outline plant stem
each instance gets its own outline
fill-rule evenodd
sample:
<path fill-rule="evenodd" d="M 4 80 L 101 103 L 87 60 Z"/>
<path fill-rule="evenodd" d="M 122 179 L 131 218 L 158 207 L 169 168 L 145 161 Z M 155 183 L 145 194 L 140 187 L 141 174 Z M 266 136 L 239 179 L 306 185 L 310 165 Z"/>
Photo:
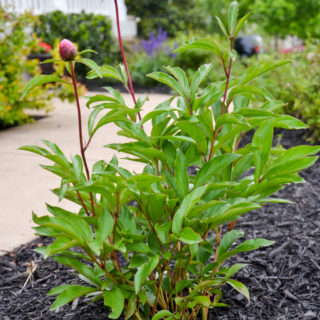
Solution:
<path fill-rule="evenodd" d="M 85 153 L 85 149 L 83 143 L 82 121 L 81 116 L 81 111 L 78 93 L 77 87 L 77 83 L 75 74 L 74 63 L 75 62 L 71 61 L 69 63 L 71 71 L 73 85 L 76 102 L 78 118 L 79 139 L 81 156 L 85 168 L 86 174 L 88 181 L 90 180 L 90 175 L 86 158 Z M 90 194 L 90 198 L 93 216 L 95 215 L 94 206 L 93 196 L 91 192 Z"/>
<path fill-rule="evenodd" d="M 227 73 L 224 61 L 223 62 L 223 66 L 226 73 L 226 85 L 224 93 L 222 105 L 220 113 L 220 117 L 224 112 L 224 111 L 226 103 L 227 94 L 229 86 L 230 79 L 231 75 L 232 63 L 233 61 L 231 56 L 229 63 L 229 67 Z M 211 144 L 208 160 L 212 160 L 211 159 L 213 155 L 213 150 L 214 146 L 217 136 L 221 130 L 221 128 L 219 128 L 219 129 L 215 131 Z M 232 37 L 230 37 L 230 43 L 231 51 L 233 50 L 234 38 Z M 226 111 L 228 111 L 228 109 L 229 105 L 228 104 Z"/>
<path fill-rule="evenodd" d="M 158 235 L 147 214 L 143 207 L 142 201 L 139 203 L 140 205 L 141 210 L 145 217 L 151 229 L 155 235 L 156 238 L 158 242 L 162 252 L 164 253 L 164 248 L 162 247 L 162 243 L 158 236 Z"/>
<path fill-rule="evenodd" d="M 221 116 L 223 113 L 225 108 L 227 95 L 231 74 L 232 65 L 233 61 L 232 57 L 231 56 L 229 63 L 229 67 L 227 75 L 226 84 L 223 100 L 222 106 L 220 114 Z M 231 52 L 233 49 L 233 45 L 234 41 L 233 37 L 230 37 L 230 42 Z"/>
<path fill-rule="evenodd" d="M 69 65 L 70 64 L 72 79 L 74 91 L 76 102 L 78 117 L 79 140 L 80 146 L 80 150 L 85 169 L 88 181 L 90 179 L 90 175 L 85 155 L 83 140 L 82 125 L 81 112 L 78 93 L 77 87 L 77 83 L 75 74 L 74 65 L 73 61 L 70 61 Z"/>
<path fill-rule="evenodd" d="M 117 208 L 115 214 L 115 219 L 113 231 L 113 238 L 112 242 L 115 243 L 116 233 L 116 231 L 118 220 L 120 209 L 120 201 L 119 196 L 120 198 L 120 192 L 118 192 L 117 195 L 117 206 L 116 204 Z"/>
<path fill-rule="evenodd" d="M 152 316 L 154 316 L 158 302 L 160 295 L 161 289 L 164 273 L 169 261 L 167 259 L 162 268 L 161 274 L 159 279 L 159 283 L 157 288 L 156 297 L 153 310 L 152 312 Z"/>
<path fill-rule="evenodd" d="M 77 194 L 82 206 L 85 211 L 88 217 L 89 215 L 90 217 L 90 214 L 81 196 L 79 191 L 76 191 Z"/>
<path fill-rule="evenodd" d="M 120 47 L 122 57 L 123 61 L 126 71 L 128 80 L 129 90 L 131 94 L 134 104 L 135 106 L 136 104 L 136 100 L 134 90 L 132 84 L 131 78 L 127 62 L 124 50 L 123 45 L 120 27 L 119 11 L 118 6 L 118 1 L 116 0 L 114 0 L 116 12 L 116 19 L 117 25 L 118 39 Z M 141 117 L 140 112 L 138 112 L 138 116 L 140 121 L 141 121 Z"/>

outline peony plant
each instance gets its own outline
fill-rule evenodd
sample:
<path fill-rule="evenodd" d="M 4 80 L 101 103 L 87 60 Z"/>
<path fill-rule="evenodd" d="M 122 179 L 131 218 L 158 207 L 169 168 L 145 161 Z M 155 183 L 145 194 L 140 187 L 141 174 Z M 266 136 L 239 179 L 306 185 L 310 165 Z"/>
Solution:
<path fill-rule="evenodd" d="M 86 51 L 77 53 L 73 44 L 67 40 L 60 42 L 60 54 L 72 77 L 78 116 L 80 153 L 69 159 L 55 143 L 44 140 L 46 147 L 25 146 L 20 149 L 36 153 L 52 161 L 52 165 L 42 167 L 61 178 L 61 185 L 52 191 L 61 199 L 65 198 L 79 205 L 78 212 L 71 212 L 59 207 L 47 206 L 50 215 L 39 217 L 33 213 L 36 234 L 56 239 L 51 245 L 35 249 L 46 258 L 50 257 L 76 271 L 81 281 L 77 284 L 57 286 L 48 293 L 58 296 L 50 309 L 54 310 L 81 296 L 89 297 L 94 301 L 101 299 L 110 310 L 109 319 L 116 319 L 123 315 L 125 319 L 181 319 L 185 320 L 196 319 L 199 313 L 207 320 L 209 308 L 227 306 L 222 301 L 222 289 L 233 288 L 250 300 L 249 292 L 245 285 L 236 279 L 236 274 L 245 264 L 233 264 L 228 261 L 234 255 L 271 245 L 272 241 L 258 238 L 241 240 L 245 233 L 235 227 L 243 215 L 271 202 L 289 202 L 271 196 L 287 184 L 304 182 L 298 172 L 312 165 L 318 159 L 314 155 L 320 151 L 319 146 L 299 146 L 287 150 L 272 144 L 274 128 L 303 129 L 306 125 L 293 117 L 276 113 L 283 103 L 275 100 L 269 92 L 263 88 L 250 85 L 250 81 L 271 70 L 290 61 L 260 62 L 238 77 L 232 77 L 232 66 L 236 61 L 236 54 L 233 48 L 234 40 L 249 15 L 237 20 L 238 3 L 234 0 L 228 10 L 227 27 L 218 17 L 218 22 L 230 44 L 230 48 L 222 48 L 211 39 L 192 39 L 175 51 L 183 53 L 191 49 L 206 50 L 219 57 L 226 80 L 202 86 L 204 80 L 212 70 L 211 64 L 202 65 L 190 80 L 181 68 L 166 66 L 166 72 L 154 72 L 148 76 L 170 87 L 175 94 L 142 117 L 141 112 L 146 99 L 136 100 L 122 44 L 119 22 L 118 27 L 120 46 L 125 63 L 118 68 L 106 65 L 99 67 L 91 60 L 81 57 Z M 120 81 L 132 96 L 133 106 L 127 106 L 120 92 L 110 87 L 106 88 L 108 93 L 90 97 L 86 103 L 91 112 L 88 123 L 88 142 L 84 144 L 80 105 L 78 97 L 75 67 L 79 62 L 90 67 L 88 78 L 107 77 Z M 119 166 L 116 155 L 111 161 L 100 160 L 89 169 L 86 158 L 87 148 L 97 131 L 112 122 L 119 128 L 118 134 L 129 138 L 128 142 L 110 144 L 105 147 L 128 154 L 128 159 L 145 164 L 143 172 L 137 174 Z M 44 83 L 64 80 L 51 76 L 37 76 L 29 82 L 22 95 L 26 95 L 33 88 Z M 252 141 L 245 145 L 240 144 L 243 137 L 249 131 L 253 132 Z M 143 126 L 147 121 L 153 125 L 148 133 Z M 196 169 L 196 175 L 189 174 L 190 166 Z"/>

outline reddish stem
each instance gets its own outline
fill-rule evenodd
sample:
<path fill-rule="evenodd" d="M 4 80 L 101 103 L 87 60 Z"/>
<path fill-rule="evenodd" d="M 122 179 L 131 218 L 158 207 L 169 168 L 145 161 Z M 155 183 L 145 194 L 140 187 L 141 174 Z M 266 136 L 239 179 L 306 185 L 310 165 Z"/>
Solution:
<path fill-rule="evenodd" d="M 83 143 L 82 123 L 81 115 L 81 111 L 80 106 L 78 93 L 77 89 L 77 85 L 75 73 L 74 66 L 73 62 L 71 60 L 70 64 L 72 79 L 74 91 L 76 102 L 78 118 L 79 139 L 80 146 L 80 150 L 84 165 L 88 181 L 90 179 L 90 175 L 86 159 L 85 154 L 85 149 Z"/>
<path fill-rule="evenodd" d="M 229 85 L 231 73 L 232 65 L 232 61 L 233 63 L 232 56 L 230 59 L 228 72 L 227 75 L 226 86 L 224 94 L 222 106 L 220 114 L 221 116 L 223 113 L 225 108 L 226 102 L 227 93 Z M 230 39 L 231 45 L 231 52 L 233 49 L 233 38 Z"/>
<path fill-rule="evenodd" d="M 118 4 L 117 0 L 114 0 L 116 12 L 116 17 L 117 27 L 118 37 L 121 53 L 124 65 L 126 70 L 128 81 L 129 86 L 129 90 L 131 94 L 134 104 L 135 106 L 136 104 L 136 100 L 134 90 L 132 84 L 131 78 L 127 62 L 124 50 L 122 39 L 120 27 L 120 23 L 119 14 Z M 140 121 L 141 121 L 141 117 L 140 112 L 138 112 L 138 116 Z"/>
<path fill-rule="evenodd" d="M 74 91 L 76 102 L 78 118 L 79 139 L 81 156 L 82 158 L 86 173 L 87 179 L 90 180 L 90 175 L 86 158 L 85 153 L 85 148 L 83 144 L 82 122 L 81 115 L 81 111 L 78 93 L 77 86 L 76 75 L 75 77 L 74 62 L 70 61 L 69 65 L 71 70 L 72 80 Z M 94 205 L 93 196 L 91 192 L 90 194 L 90 198 L 92 209 L 92 214 L 95 215 L 94 210 Z"/>
<path fill-rule="evenodd" d="M 224 69 L 226 73 L 226 85 L 224 93 L 222 105 L 220 113 L 220 117 L 224 112 L 224 111 L 226 103 L 227 93 L 228 91 L 231 74 L 232 64 L 233 61 L 231 57 L 230 59 L 229 66 L 227 73 L 226 70 L 224 60 L 223 63 Z M 213 150 L 216 139 L 221 129 L 220 127 L 215 133 L 212 140 L 209 155 L 208 160 L 212 160 L 211 159 L 213 155 Z M 231 49 L 232 52 L 233 48 L 234 41 L 233 37 L 230 37 Z M 229 105 L 228 104 L 226 111 L 227 113 L 228 109 Z"/>

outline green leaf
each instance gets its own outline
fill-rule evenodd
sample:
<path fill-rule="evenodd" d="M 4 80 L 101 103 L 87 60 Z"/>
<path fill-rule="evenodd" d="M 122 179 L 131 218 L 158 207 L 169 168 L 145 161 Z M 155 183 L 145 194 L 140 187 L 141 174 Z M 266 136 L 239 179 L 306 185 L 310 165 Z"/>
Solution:
<path fill-rule="evenodd" d="M 78 181 L 84 181 L 85 179 L 83 175 L 83 168 L 82 159 L 80 155 L 76 155 L 72 157 L 72 161 L 75 174 Z"/>
<path fill-rule="evenodd" d="M 238 8 L 239 6 L 237 1 L 233 1 L 230 5 L 228 11 L 228 20 L 229 34 L 234 37 L 235 30 L 237 22 Z"/>
<path fill-rule="evenodd" d="M 108 306 L 112 309 L 112 313 L 107 316 L 112 319 L 118 319 L 120 316 L 124 308 L 124 304 L 125 298 L 120 289 L 118 288 L 114 288 L 114 289 L 107 291 L 106 289 L 103 293 L 104 301 L 104 306 Z"/>
<path fill-rule="evenodd" d="M 237 239 L 244 235 L 244 232 L 243 232 L 239 230 L 233 230 L 228 232 L 223 236 L 223 237 L 220 243 L 218 257 L 229 249 Z"/>
<path fill-rule="evenodd" d="M 96 229 L 95 238 L 90 244 L 89 244 L 92 249 L 99 255 L 102 248 L 103 248 L 103 244 L 105 240 L 106 240 L 113 230 L 114 225 L 114 221 L 110 213 L 105 209 L 104 209 L 102 213 L 98 219 L 98 225 Z"/>
<path fill-rule="evenodd" d="M 92 70 L 101 78 L 102 78 L 102 74 L 101 74 L 99 66 L 92 60 L 87 58 L 80 58 L 75 61 L 81 63 L 85 65 Z"/>
<path fill-rule="evenodd" d="M 184 96 L 189 98 L 189 84 L 187 76 L 184 70 L 179 67 L 175 67 L 167 66 L 165 67 L 164 68 L 174 76 L 182 87 L 183 88 Z"/>
<path fill-rule="evenodd" d="M 182 120 L 177 123 L 177 126 L 181 129 L 182 133 L 187 135 L 194 139 L 197 143 L 198 148 L 199 148 L 202 153 L 206 153 L 207 149 L 207 142 L 206 135 L 203 129 L 199 123 L 193 122 L 186 120 Z"/>
<path fill-rule="evenodd" d="M 278 67 L 286 64 L 291 63 L 291 60 L 281 60 L 283 61 L 269 62 L 265 62 L 258 64 L 255 65 L 249 68 L 243 75 L 240 79 L 240 84 L 243 85 L 256 78 L 263 74 L 268 72 Z"/>
<path fill-rule="evenodd" d="M 189 244 L 196 244 L 202 241 L 202 240 L 201 236 L 197 233 L 191 228 L 189 227 L 185 227 L 181 232 L 179 235 L 179 239 L 183 242 Z"/>
<path fill-rule="evenodd" d="M 102 77 L 110 78 L 115 79 L 123 83 L 123 79 L 121 73 L 115 68 L 111 66 L 106 65 L 102 65 L 104 66 L 101 66 L 99 71 Z M 94 70 L 92 70 L 88 73 L 87 78 L 90 79 L 94 79 L 101 76 Z"/>
<path fill-rule="evenodd" d="M 122 81 L 125 87 L 128 87 L 128 78 L 125 66 L 124 65 L 120 63 L 119 66 L 121 74 L 123 80 Z"/>
<path fill-rule="evenodd" d="M 231 267 L 225 274 L 226 278 L 229 278 L 239 271 L 246 266 L 248 265 L 245 264 L 236 264 L 232 266 Z"/>
<path fill-rule="evenodd" d="M 186 280 L 181 280 L 177 281 L 175 288 L 175 293 L 178 294 L 181 290 L 185 288 L 189 288 L 193 286 L 193 280 L 189 279 L 184 279 Z"/>
<path fill-rule="evenodd" d="M 268 120 L 256 131 L 252 140 L 252 146 L 257 149 L 253 153 L 253 158 L 255 166 L 255 171 L 254 175 L 256 184 L 258 182 L 262 172 L 264 171 L 266 164 L 268 160 L 272 145 L 273 135 L 273 131 L 272 120 Z"/>
<path fill-rule="evenodd" d="M 83 296 L 89 293 L 97 291 L 97 289 L 95 288 L 85 286 L 77 285 L 62 285 L 64 286 L 57 287 L 52 290 L 48 293 L 48 295 L 52 295 L 59 294 L 55 301 L 49 310 L 53 311 L 66 304 L 81 296 Z"/>
<path fill-rule="evenodd" d="M 245 118 L 237 114 L 229 113 L 225 113 L 218 117 L 218 118 L 216 122 L 215 129 L 216 130 L 217 130 L 222 126 L 226 124 L 241 124 L 248 125 L 248 124 L 245 119 Z M 230 130 L 226 135 L 234 131 Z M 221 138 L 225 138 L 223 137 L 219 137 L 219 144 L 221 139 Z"/>
<path fill-rule="evenodd" d="M 63 60 L 59 59 L 51 58 L 53 59 L 47 59 L 41 62 L 40 63 L 40 64 L 44 64 L 58 62 L 63 62 Z"/>
<path fill-rule="evenodd" d="M 102 109 L 97 108 L 93 110 L 90 115 L 88 121 L 88 133 L 91 138 L 92 134 L 92 133 L 95 120 L 97 116 L 101 110 Z"/>
<path fill-rule="evenodd" d="M 210 298 L 207 296 L 196 296 L 191 299 L 196 302 L 196 303 L 201 305 L 205 307 L 209 307 L 210 305 Z"/>
<path fill-rule="evenodd" d="M 202 186 L 193 190 L 193 191 L 186 196 L 182 202 L 182 203 L 179 208 L 176 212 L 173 219 L 172 226 L 172 231 L 175 233 L 179 233 L 181 229 L 183 221 L 184 216 L 185 216 L 191 211 L 194 206 L 200 199 L 205 192 L 207 187 L 206 186 Z"/>
<path fill-rule="evenodd" d="M 200 85 L 202 82 L 207 76 L 212 69 L 212 64 L 205 64 L 200 67 L 194 75 L 191 82 L 190 89 L 190 102 L 192 105 L 194 101 L 196 96 L 197 90 L 198 90 Z"/>
<path fill-rule="evenodd" d="M 216 18 L 219 26 L 221 30 L 226 37 L 229 37 L 224 24 L 221 19 L 217 16 L 214 18 Z"/>
<path fill-rule="evenodd" d="M 54 254 L 61 252 L 70 248 L 75 247 L 79 245 L 79 242 L 76 240 L 72 240 L 69 238 L 65 238 L 61 236 L 60 237 L 56 239 L 56 241 L 51 244 L 51 245 L 45 248 L 46 247 L 42 247 L 42 249 L 44 248 L 46 249 L 41 251 L 45 259 Z"/>
<path fill-rule="evenodd" d="M 155 229 L 159 238 L 163 244 L 168 242 L 170 227 L 171 229 L 171 225 L 170 221 L 167 221 L 166 223 L 159 225 L 161 224 L 156 223 L 155 225 Z"/>
<path fill-rule="evenodd" d="M 61 202 L 68 190 L 68 181 L 65 179 L 61 179 L 61 182 L 59 190 L 59 202 Z"/>
<path fill-rule="evenodd" d="M 44 157 L 46 157 L 51 154 L 50 152 L 43 148 L 38 146 L 28 145 L 18 148 L 20 149 L 18 150 L 22 150 L 32 152 L 36 154 L 38 154 Z"/>
<path fill-rule="evenodd" d="M 125 320 L 133 319 L 132 318 L 133 314 L 136 312 L 137 308 L 137 298 L 135 297 L 131 297 L 129 300 L 128 305 L 126 309 Z"/>
<path fill-rule="evenodd" d="M 114 109 L 116 110 L 112 110 L 102 117 L 98 122 L 96 126 L 92 129 L 91 136 L 95 134 L 98 129 L 107 124 L 113 122 L 121 121 L 125 121 L 127 120 L 126 115 L 127 115 L 127 111 L 122 109 Z"/>
<path fill-rule="evenodd" d="M 47 203 L 47 208 L 50 213 L 51 213 L 61 221 L 65 221 L 65 225 L 66 227 L 70 226 L 74 232 L 84 240 L 91 241 L 92 239 L 92 232 L 90 227 L 84 219 L 84 218 L 80 216 L 68 211 L 58 207 L 51 206 Z"/>
<path fill-rule="evenodd" d="M 175 173 L 175 177 L 177 188 L 180 198 L 184 198 L 184 197 L 188 192 L 188 186 L 189 188 L 188 181 L 188 177 L 187 173 L 186 160 L 184 155 L 179 149 L 176 159 Z"/>
<path fill-rule="evenodd" d="M 209 182 L 210 180 L 211 182 L 214 175 L 219 173 L 228 165 L 232 163 L 232 162 L 240 157 L 240 155 L 236 154 L 224 154 L 215 157 L 203 165 L 202 167 L 197 174 L 196 177 L 194 184 L 195 188 Z"/>
<path fill-rule="evenodd" d="M 67 266 L 75 270 L 85 277 L 91 280 L 92 284 L 98 287 L 102 284 L 102 281 L 99 276 L 97 276 L 95 272 L 92 268 L 85 264 L 80 261 L 77 258 L 64 256 L 54 256 L 53 258 L 58 262 Z"/>
<path fill-rule="evenodd" d="M 230 279 L 226 282 L 230 285 L 237 291 L 245 297 L 246 297 L 249 302 L 250 302 L 250 295 L 248 290 L 246 286 L 242 283 L 238 281 L 231 279 Z"/>
<path fill-rule="evenodd" d="M 199 49 L 203 50 L 210 51 L 216 54 L 220 57 L 224 57 L 221 50 L 217 43 L 212 39 L 206 38 L 208 39 L 200 39 L 194 38 L 187 42 L 183 45 L 173 51 L 177 53 L 182 53 L 192 49 Z"/>
<path fill-rule="evenodd" d="M 158 312 L 152 317 L 152 320 L 159 320 L 164 318 L 165 317 L 171 316 L 173 315 L 170 311 L 166 310 L 162 310 Z"/>
<path fill-rule="evenodd" d="M 295 130 L 301 129 L 305 129 L 309 127 L 301 121 L 291 116 L 287 115 L 282 115 L 273 119 L 273 123 L 274 127 L 278 127 L 286 129 L 297 129 Z"/>
<path fill-rule="evenodd" d="M 80 52 L 79 51 L 79 55 L 81 55 L 85 53 L 93 53 L 97 54 L 97 52 L 91 49 L 86 49 L 84 50 Z"/>
<path fill-rule="evenodd" d="M 320 152 L 320 148 L 319 146 L 315 146 L 301 145 L 302 146 L 297 146 L 284 151 L 282 155 L 281 155 L 274 161 L 270 167 L 270 169 L 284 164 L 288 162 L 288 161 L 297 160 L 297 161 L 301 158 L 308 156 L 314 155 Z"/>
<path fill-rule="evenodd" d="M 159 262 L 159 256 L 156 256 L 152 258 L 151 261 L 144 264 L 140 267 L 135 275 L 134 279 L 134 283 L 135 293 L 138 294 L 141 289 L 144 282 L 152 271 L 156 268 Z"/>
<path fill-rule="evenodd" d="M 118 101 L 118 100 L 112 97 L 104 95 L 99 94 L 94 96 L 86 97 L 87 98 L 88 98 L 86 105 L 88 108 L 92 103 L 99 102 L 110 102 L 117 103 Z"/>
<path fill-rule="evenodd" d="M 227 101 L 228 105 L 236 95 L 249 95 L 250 99 L 253 94 L 262 96 L 263 97 L 270 101 L 271 100 L 273 99 L 272 95 L 265 89 L 261 87 L 251 86 L 237 86 L 231 90 L 228 96 L 228 103 Z"/>
<path fill-rule="evenodd" d="M 230 251 L 224 253 L 220 255 L 220 260 L 224 260 L 232 256 L 241 252 L 245 252 L 255 250 L 261 247 L 269 246 L 275 243 L 272 241 L 260 238 L 256 238 L 258 239 L 250 239 L 245 241 L 239 245 L 234 249 Z"/>
<path fill-rule="evenodd" d="M 248 18 L 251 14 L 251 12 L 248 13 L 240 19 L 236 27 L 234 34 L 234 38 L 236 38 L 239 32 L 242 28 L 245 23 L 246 23 Z"/>
<path fill-rule="evenodd" d="M 67 84 L 69 83 L 62 79 L 52 75 L 38 75 L 30 80 L 25 87 L 22 92 L 20 99 L 20 101 L 24 98 L 27 93 L 33 89 L 41 85 L 54 82 L 60 82 L 67 83 Z"/>
<path fill-rule="evenodd" d="M 266 171 L 263 177 L 264 179 L 269 178 L 276 175 L 290 173 L 298 172 L 298 171 L 302 170 L 311 166 L 317 161 L 318 157 L 308 157 L 306 158 L 300 158 L 299 161 L 295 160 L 291 160 L 286 163 L 283 164 L 278 166 L 275 166 Z"/>
<path fill-rule="evenodd" d="M 165 84 L 177 92 L 182 96 L 185 96 L 184 89 L 180 83 L 171 76 L 163 72 L 155 72 L 147 74 L 147 77 L 149 77 L 157 81 Z"/>

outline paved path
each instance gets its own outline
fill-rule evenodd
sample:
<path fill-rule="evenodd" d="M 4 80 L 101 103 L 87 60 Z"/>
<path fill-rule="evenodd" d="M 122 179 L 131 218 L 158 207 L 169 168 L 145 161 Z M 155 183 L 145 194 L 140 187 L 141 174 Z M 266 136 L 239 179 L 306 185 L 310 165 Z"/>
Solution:
<path fill-rule="evenodd" d="M 8 129 L 0 132 L 0 202 L 1 206 L 0 213 L 0 254 L 16 247 L 34 238 L 32 216 L 32 211 L 38 214 L 46 214 L 45 202 L 54 205 L 58 205 L 57 197 L 49 191 L 59 185 L 59 178 L 41 168 L 39 164 L 50 164 L 41 157 L 32 153 L 18 150 L 21 145 L 43 145 L 41 139 L 46 139 L 58 144 L 68 157 L 79 153 L 76 109 L 74 104 L 62 103 L 58 100 L 54 100 L 55 109 L 49 116 L 34 123 Z M 101 159 L 110 160 L 115 152 L 102 147 L 106 144 L 125 141 L 125 137 L 116 136 L 117 127 L 111 124 L 97 132 L 87 152 L 89 167 L 96 161 Z M 150 94 L 144 109 L 149 110 L 161 102 L 168 99 L 168 95 L 156 94 Z M 139 163 L 133 163 L 122 159 L 120 164 L 129 169 L 139 172 L 142 168 Z M 82 97 L 81 102 L 83 113 L 84 132 L 86 132 L 86 125 L 89 113 L 85 105 L 86 99 Z M 75 208 L 73 204 L 64 199 L 60 205 L 69 210 Z M 124 97 L 129 105 L 131 102 L 130 96 L 125 94 Z"/>

